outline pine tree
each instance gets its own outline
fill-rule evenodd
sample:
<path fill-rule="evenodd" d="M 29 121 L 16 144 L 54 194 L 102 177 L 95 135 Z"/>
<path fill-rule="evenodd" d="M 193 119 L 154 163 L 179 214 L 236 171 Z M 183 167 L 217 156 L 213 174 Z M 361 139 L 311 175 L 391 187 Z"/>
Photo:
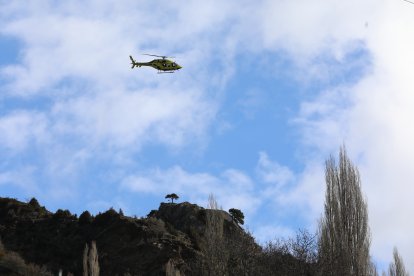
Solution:
<path fill-rule="evenodd" d="M 173 193 L 172 194 L 168 194 L 164 197 L 167 198 L 171 199 L 171 203 L 173 203 L 173 201 L 178 199 L 179 197 L 177 194 Z"/>

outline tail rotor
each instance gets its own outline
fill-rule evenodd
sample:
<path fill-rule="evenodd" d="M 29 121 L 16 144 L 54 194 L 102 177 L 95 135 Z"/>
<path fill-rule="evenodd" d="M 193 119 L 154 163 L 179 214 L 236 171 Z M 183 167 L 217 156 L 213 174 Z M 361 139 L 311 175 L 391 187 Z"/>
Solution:
<path fill-rule="evenodd" d="M 129 58 L 130 56 L 131 64 L 132 64 L 131 69 L 135 68 L 133 67 L 138 67 L 137 63 L 130 54 Z"/>

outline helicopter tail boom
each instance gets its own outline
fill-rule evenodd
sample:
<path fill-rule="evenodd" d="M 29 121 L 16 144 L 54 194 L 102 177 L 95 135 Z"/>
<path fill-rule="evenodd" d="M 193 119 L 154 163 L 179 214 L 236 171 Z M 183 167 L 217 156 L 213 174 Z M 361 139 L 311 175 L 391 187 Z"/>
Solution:
<path fill-rule="evenodd" d="M 131 61 L 131 66 L 132 64 L 131 69 L 132 69 L 136 67 L 147 66 L 152 66 L 148 63 L 144 62 L 138 62 L 134 60 L 132 56 L 129 56 Z"/>

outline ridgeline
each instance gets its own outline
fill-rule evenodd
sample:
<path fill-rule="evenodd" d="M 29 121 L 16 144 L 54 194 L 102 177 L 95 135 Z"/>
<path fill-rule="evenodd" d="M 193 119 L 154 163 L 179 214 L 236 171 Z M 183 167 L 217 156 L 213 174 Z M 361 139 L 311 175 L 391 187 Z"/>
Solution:
<path fill-rule="evenodd" d="M 132 218 L 110 209 L 93 217 L 87 210 L 78 217 L 65 210 L 59 210 L 55 213 L 49 212 L 34 199 L 27 203 L 8 198 L 0 198 L 0 233 L 2 244 L 0 248 L 0 275 L 24 275 L 31 269 L 39 275 L 56 275 L 60 271 L 65 275 L 83 275 L 87 254 L 86 245 L 96 244 L 99 275 L 251 275 L 313 275 L 314 264 L 304 262 L 282 252 L 274 252 L 266 251 L 256 243 L 250 234 L 245 232 L 226 211 L 207 209 L 187 202 L 179 203 L 161 203 L 158 210 L 152 210 L 146 218 Z M 17 263 L 9 260 L 11 255 L 21 259 Z"/>

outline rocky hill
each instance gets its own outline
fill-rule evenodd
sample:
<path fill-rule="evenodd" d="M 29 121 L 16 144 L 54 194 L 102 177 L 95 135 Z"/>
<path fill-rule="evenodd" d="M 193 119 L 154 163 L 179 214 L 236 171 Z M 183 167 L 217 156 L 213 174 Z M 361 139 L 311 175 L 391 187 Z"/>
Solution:
<path fill-rule="evenodd" d="M 62 269 L 63 274 L 83 275 L 83 257 L 85 246 L 95 240 L 99 258 L 100 275 L 268 275 L 280 275 L 275 272 L 270 273 L 260 269 L 268 265 L 260 265 L 260 260 L 264 260 L 261 247 L 255 243 L 253 238 L 234 222 L 226 211 L 205 209 L 187 202 L 179 203 L 161 203 L 158 210 L 151 211 L 146 218 L 130 218 L 112 209 L 93 217 L 86 211 L 78 217 L 65 210 L 59 210 L 55 213 L 49 212 L 34 199 L 27 203 L 8 198 L 0 198 L 0 236 L 6 250 L 16 252 L 27 262 L 45 267 L 55 275 Z M 282 256 L 283 263 L 294 263 L 298 262 L 291 256 Z M 2 257 L 0 253 L 0 273 L 2 268 Z M 292 273 L 282 275 L 301 275 Z"/>

